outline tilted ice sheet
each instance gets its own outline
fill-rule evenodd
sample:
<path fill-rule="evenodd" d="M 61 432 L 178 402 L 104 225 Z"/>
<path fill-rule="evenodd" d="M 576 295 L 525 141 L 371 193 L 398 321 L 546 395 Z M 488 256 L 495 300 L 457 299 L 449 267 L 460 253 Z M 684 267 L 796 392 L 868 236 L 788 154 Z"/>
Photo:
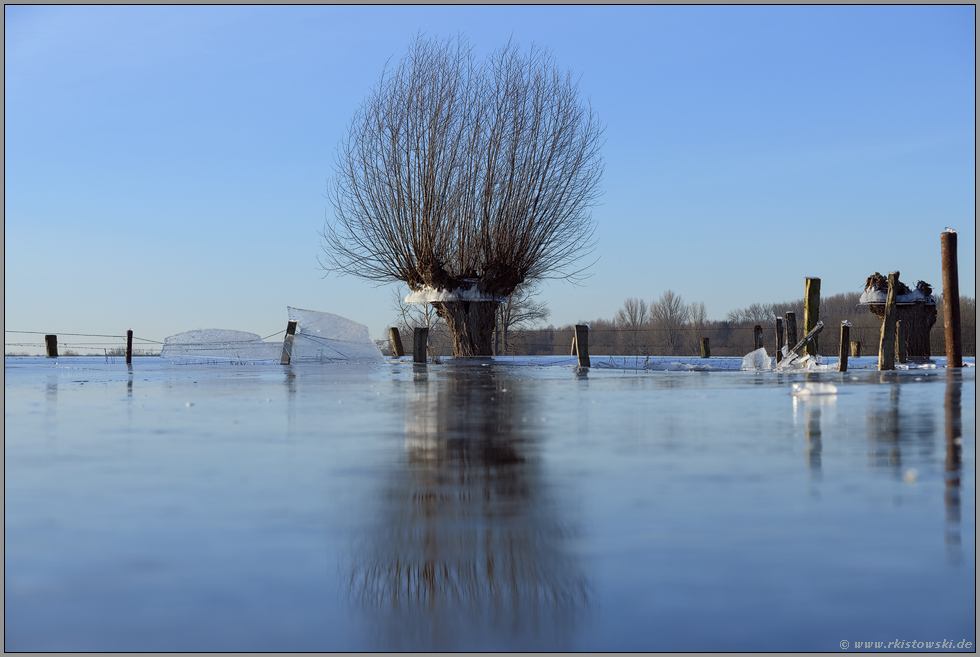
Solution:
<path fill-rule="evenodd" d="M 289 320 L 298 322 L 291 354 L 291 360 L 304 361 L 355 360 L 360 362 L 371 361 L 383 361 L 383 355 L 371 338 L 367 327 L 356 322 L 333 314 L 287 307 Z"/>
<path fill-rule="evenodd" d="M 272 361 L 278 361 L 281 356 L 282 346 L 281 342 L 264 342 L 259 335 L 248 332 L 225 329 L 197 329 L 177 334 L 166 338 L 160 356 L 172 360 L 197 360 Z"/>

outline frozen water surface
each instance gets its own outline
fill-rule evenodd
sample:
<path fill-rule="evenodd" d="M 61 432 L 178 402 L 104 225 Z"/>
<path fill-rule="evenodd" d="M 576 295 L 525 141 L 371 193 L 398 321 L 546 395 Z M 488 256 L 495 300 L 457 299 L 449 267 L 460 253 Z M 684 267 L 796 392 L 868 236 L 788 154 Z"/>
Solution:
<path fill-rule="evenodd" d="M 836 650 L 845 641 L 970 641 L 975 647 L 975 368 L 841 373 L 631 371 L 485 364 L 175 365 L 160 359 L 136 359 L 133 368 L 92 359 L 5 359 L 5 649 L 10 650 Z"/>

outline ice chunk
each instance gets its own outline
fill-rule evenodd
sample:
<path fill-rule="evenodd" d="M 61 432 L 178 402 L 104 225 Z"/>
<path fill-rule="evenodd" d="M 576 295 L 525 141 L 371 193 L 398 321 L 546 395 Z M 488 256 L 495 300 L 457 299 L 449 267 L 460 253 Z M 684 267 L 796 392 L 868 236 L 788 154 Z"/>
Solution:
<path fill-rule="evenodd" d="M 764 347 L 748 353 L 743 359 L 741 369 L 744 370 L 762 370 L 766 371 L 771 369 L 771 360 Z"/>
<path fill-rule="evenodd" d="M 246 361 L 254 361 L 279 360 L 281 353 L 281 343 L 264 342 L 258 334 L 228 329 L 198 329 L 177 334 L 166 338 L 161 353 L 162 358 L 176 359 Z"/>
<path fill-rule="evenodd" d="M 333 314 L 287 307 L 289 320 L 298 322 L 291 354 L 291 362 L 302 361 L 329 361 L 334 360 L 381 361 L 385 360 L 380 350 L 371 338 L 367 327 L 351 320 Z"/>
<path fill-rule="evenodd" d="M 378 347 L 371 339 L 366 326 L 333 314 L 287 307 L 288 319 L 298 323 L 292 346 L 290 362 L 316 361 L 383 361 L 383 357 Z M 166 338 L 160 357 L 176 360 L 198 361 L 206 360 L 280 363 L 283 351 L 283 339 L 265 342 L 258 334 L 224 329 L 203 329 L 189 331 Z"/>

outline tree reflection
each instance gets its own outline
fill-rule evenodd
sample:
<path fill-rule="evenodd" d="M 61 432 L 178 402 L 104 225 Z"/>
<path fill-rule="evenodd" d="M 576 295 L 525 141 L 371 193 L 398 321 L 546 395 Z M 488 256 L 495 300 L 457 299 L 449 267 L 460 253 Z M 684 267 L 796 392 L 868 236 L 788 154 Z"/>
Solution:
<path fill-rule="evenodd" d="M 531 430 L 542 413 L 535 406 L 529 384 L 488 367 L 455 366 L 437 375 L 418 367 L 407 398 L 404 470 L 394 474 L 379 513 L 380 525 L 353 560 L 349 581 L 350 598 L 376 610 L 387 627 L 386 639 L 437 647 L 451 644 L 463 625 L 475 624 L 490 632 L 506 626 L 505 636 L 532 639 L 547 624 L 560 635 L 570 632 L 574 609 L 588 606 L 588 585 L 578 561 L 567 554 L 564 546 L 570 534 L 548 494 Z"/>

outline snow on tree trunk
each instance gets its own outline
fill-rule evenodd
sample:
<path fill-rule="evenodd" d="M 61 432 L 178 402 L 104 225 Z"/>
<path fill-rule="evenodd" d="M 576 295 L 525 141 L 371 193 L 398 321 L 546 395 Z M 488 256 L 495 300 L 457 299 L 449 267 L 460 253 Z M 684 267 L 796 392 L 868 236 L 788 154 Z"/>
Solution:
<path fill-rule="evenodd" d="M 452 337 L 454 357 L 485 356 L 493 356 L 493 340 L 498 301 L 443 301 L 433 303 L 439 316 L 444 319 Z"/>

